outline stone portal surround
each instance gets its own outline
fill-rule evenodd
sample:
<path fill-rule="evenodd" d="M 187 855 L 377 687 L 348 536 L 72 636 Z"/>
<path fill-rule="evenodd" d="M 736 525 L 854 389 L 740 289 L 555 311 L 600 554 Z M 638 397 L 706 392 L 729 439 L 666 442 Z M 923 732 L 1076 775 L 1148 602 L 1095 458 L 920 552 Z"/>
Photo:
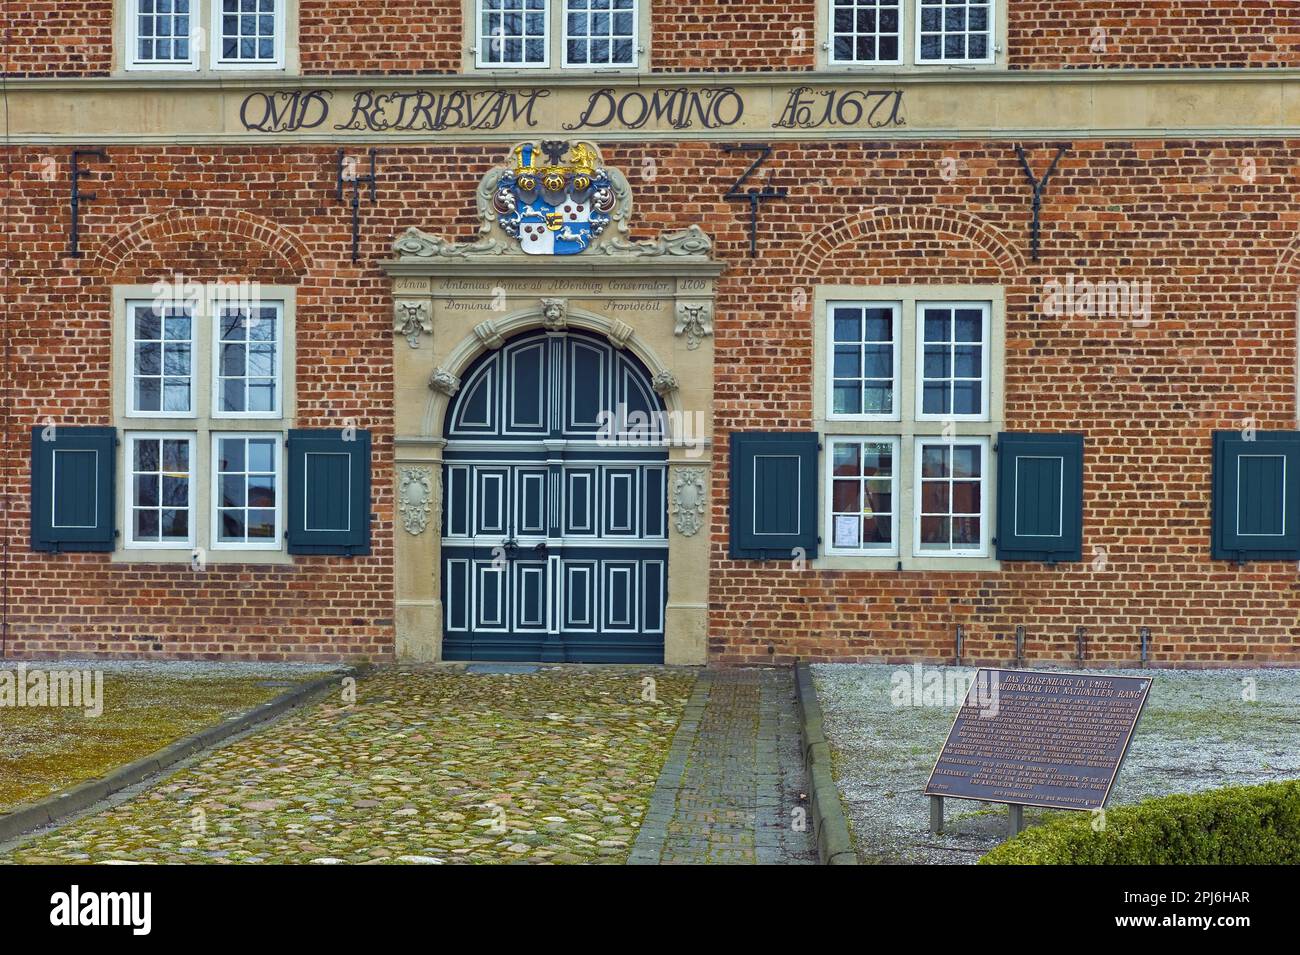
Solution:
<path fill-rule="evenodd" d="M 669 533 L 668 602 L 665 617 L 665 663 L 705 664 L 709 570 L 707 516 L 711 490 L 714 284 L 723 267 L 706 256 L 707 240 L 696 228 L 669 238 L 665 255 L 608 254 L 598 258 L 509 255 L 473 256 L 404 254 L 383 264 L 393 280 L 395 423 L 397 659 L 418 662 L 441 659 L 442 612 L 440 570 L 443 428 L 446 411 L 474 360 L 523 332 L 541 328 L 556 332 L 585 329 L 636 355 L 650 372 L 652 385 L 663 400 L 675 432 L 669 438 Z M 398 241 L 398 250 L 415 247 L 409 234 Z"/>

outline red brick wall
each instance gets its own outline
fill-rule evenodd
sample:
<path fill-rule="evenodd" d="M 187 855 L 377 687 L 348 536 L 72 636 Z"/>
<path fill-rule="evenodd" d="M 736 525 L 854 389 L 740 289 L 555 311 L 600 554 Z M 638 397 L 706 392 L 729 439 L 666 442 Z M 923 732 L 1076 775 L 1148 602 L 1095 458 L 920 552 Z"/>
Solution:
<path fill-rule="evenodd" d="M 1170 142 L 1076 142 L 1052 181 L 1043 209 L 1043 259 L 1028 261 L 1029 188 L 1007 144 L 778 145 L 769 166 L 791 198 L 762 206 L 759 257 L 748 257 L 748 209 L 720 198 L 751 160 L 705 143 L 607 146 L 606 159 L 626 171 L 634 190 L 637 235 L 701 222 L 728 266 L 718 291 L 710 658 L 720 663 L 949 655 L 954 625 L 966 625 L 968 656 L 1008 657 L 1015 624 L 1027 626 L 1029 659 L 1069 657 L 1076 625 L 1088 627 L 1094 660 L 1114 662 L 1136 658 L 1138 626 L 1150 626 L 1157 662 L 1300 661 L 1300 571 L 1290 563 L 1235 565 L 1209 560 L 1210 432 L 1254 418 L 1260 427 L 1295 427 L 1295 295 L 1300 276 L 1300 142 Z M 474 233 L 473 189 L 500 148 L 391 146 L 381 156 L 379 202 L 362 206 L 363 262 L 349 261 L 349 210 L 332 196 L 335 154 L 331 147 L 109 147 L 111 177 L 90 186 L 100 197 L 85 208 L 82 260 L 66 258 L 67 180 L 42 178 L 46 155 L 66 169 L 67 149 L 11 148 L 10 250 L 16 267 L 3 292 L 11 358 L 2 474 L 8 509 L 9 652 L 146 652 L 299 657 L 390 654 L 393 640 L 391 306 L 386 277 L 372 264 L 411 223 L 467 239 Z M 1008 428 L 1086 431 L 1085 562 L 1058 567 L 1008 563 L 1000 573 L 845 572 L 727 559 L 727 434 L 734 429 L 809 428 L 812 414 L 812 296 L 817 282 L 1001 282 L 1007 289 L 1006 415 Z M 109 288 L 117 282 L 147 282 L 176 270 L 196 279 L 242 277 L 298 286 L 298 423 L 318 427 L 355 417 L 375 432 L 375 552 L 367 558 L 296 558 L 294 566 L 176 567 L 113 562 L 107 555 L 33 555 L 27 546 L 28 429 L 35 420 L 104 425 L 110 417 Z M 1151 325 L 1038 315 L 1042 283 L 1071 273 L 1093 279 L 1151 279 L 1156 296 Z M 1046 144 L 1028 144 L 1036 170 L 1050 159 Z"/>
<path fill-rule="evenodd" d="M 1012 69 L 1300 66 L 1300 19 L 1291 0 L 1010 0 L 1008 59 Z M 301 71 L 310 74 L 403 73 L 459 73 L 462 51 L 471 42 L 463 34 L 460 0 L 347 3 L 299 0 Z M 815 28 L 816 0 L 760 0 L 754 4 L 726 0 L 652 0 L 651 69 L 664 72 L 701 71 L 805 70 L 813 68 L 815 45 L 824 41 Z M 8 4 L 3 66 L 12 75 L 106 75 L 112 69 L 113 0 L 16 0 Z"/>
<path fill-rule="evenodd" d="M 1012 69 L 1244 67 L 1294 67 L 1300 64 L 1300 13 L 1292 0 L 1011 0 L 1007 45 Z"/>
<path fill-rule="evenodd" d="M 17 0 L 5 4 L 2 11 L 5 18 L 3 48 L 0 52 L 0 66 L 6 74 L 16 76 L 78 76 L 107 75 L 112 69 L 112 38 L 114 26 L 114 0 Z"/>
<path fill-rule="evenodd" d="M 821 42 L 815 27 L 816 3 L 804 0 L 764 0 L 757 4 L 730 2 L 726 0 L 691 0 L 687 2 L 653 2 L 652 69 L 656 71 L 722 72 L 737 71 L 806 70 L 814 68 L 816 43 Z"/>
<path fill-rule="evenodd" d="M 1087 627 L 1093 661 L 1115 663 L 1137 660 L 1139 626 L 1152 627 L 1152 660 L 1208 664 L 1249 661 L 1300 662 L 1300 569 L 1288 562 L 1235 566 L 1210 559 L 1210 433 L 1255 419 L 1260 428 L 1295 428 L 1298 185 L 1294 143 L 1077 142 L 1059 167 L 1044 204 L 1042 261 L 1028 262 L 1030 192 L 1009 145 L 888 144 L 870 149 L 869 185 L 863 186 L 860 146 L 802 147 L 781 155 L 776 176 L 799 199 L 764 207 L 761 258 L 745 259 L 734 209 L 713 226 L 731 268 L 721 286 L 716 331 L 719 352 L 710 656 L 718 663 L 951 656 L 955 625 L 965 625 L 968 657 L 1009 658 L 1015 625 L 1025 625 L 1029 659 L 1069 659 L 1076 626 Z M 811 290 L 816 283 L 1001 282 L 1007 287 L 1006 427 L 1086 432 L 1084 562 L 1057 567 L 1006 563 L 998 573 L 868 572 L 825 571 L 727 559 L 726 433 L 736 428 L 808 428 L 811 424 L 812 329 Z M 1042 283 L 1071 273 L 1094 280 L 1151 279 L 1154 297 L 1151 326 L 1137 329 L 1119 321 L 1038 315 Z M 939 173 L 943 156 L 957 160 L 961 174 L 948 183 Z M 1042 144 L 1031 154 L 1040 172 L 1053 154 Z M 733 172 L 736 160 L 721 159 L 720 174 Z"/>
<path fill-rule="evenodd" d="M 459 73 L 462 66 L 462 49 L 471 43 L 464 38 L 460 0 L 387 0 L 381 3 L 340 3 L 329 0 L 301 0 L 299 41 L 302 73 L 316 74 L 403 73 Z"/>

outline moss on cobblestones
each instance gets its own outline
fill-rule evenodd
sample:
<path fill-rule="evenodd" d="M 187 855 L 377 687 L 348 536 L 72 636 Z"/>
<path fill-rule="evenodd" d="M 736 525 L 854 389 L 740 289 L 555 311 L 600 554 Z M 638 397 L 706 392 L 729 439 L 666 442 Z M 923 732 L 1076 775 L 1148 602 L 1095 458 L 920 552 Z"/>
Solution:
<path fill-rule="evenodd" d="M 447 669 L 382 671 L 358 683 L 356 703 L 323 702 L 224 748 L 121 805 L 0 854 L 0 862 L 324 863 L 624 862 L 695 677 L 686 670 L 612 668 L 553 668 L 526 675 L 471 675 Z M 643 700 L 646 676 L 654 676 L 656 703 Z"/>
<path fill-rule="evenodd" d="M 44 797 L 145 756 L 186 735 L 243 712 L 286 691 L 286 687 L 303 680 L 320 677 L 320 672 L 277 673 L 272 677 L 265 674 L 170 676 L 156 672 L 104 672 L 102 715 L 89 719 L 82 708 L 56 707 L 0 707 L 0 810 Z"/>

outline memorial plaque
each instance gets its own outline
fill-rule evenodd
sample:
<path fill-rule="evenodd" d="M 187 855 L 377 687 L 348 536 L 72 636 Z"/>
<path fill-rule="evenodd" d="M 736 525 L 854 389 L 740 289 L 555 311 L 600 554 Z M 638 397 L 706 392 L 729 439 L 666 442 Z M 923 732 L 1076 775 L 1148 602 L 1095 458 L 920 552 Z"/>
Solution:
<path fill-rule="evenodd" d="M 1105 805 L 1150 689 L 1151 678 L 1061 672 L 981 669 L 958 713 L 924 791 L 928 795 L 1058 809 L 1091 810 Z"/>

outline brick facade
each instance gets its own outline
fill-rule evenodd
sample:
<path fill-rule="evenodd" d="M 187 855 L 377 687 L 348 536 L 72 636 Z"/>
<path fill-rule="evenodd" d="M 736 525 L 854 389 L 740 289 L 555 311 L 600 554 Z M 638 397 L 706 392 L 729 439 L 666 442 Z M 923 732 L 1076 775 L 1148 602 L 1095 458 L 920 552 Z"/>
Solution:
<path fill-rule="evenodd" d="M 1246 67 L 1300 67 L 1300 29 L 1293 5 L 1285 0 L 1009 0 L 1008 62 L 1012 69 Z M 299 0 L 299 44 L 303 74 L 459 73 L 464 42 L 460 0 L 431 4 L 402 0 L 375 5 Z M 701 71 L 812 70 L 815 44 L 819 44 L 815 0 L 761 0 L 757 2 L 654 0 L 652 7 L 652 71 Z M 17 76 L 106 76 L 113 69 L 113 0 L 26 0 L 9 4 L 4 71 Z"/>
<path fill-rule="evenodd" d="M 968 658 L 1008 658 L 1014 627 L 1025 625 L 1029 659 L 1068 661 L 1077 625 L 1087 627 L 1094 662 L 1134 661 L 1139 627 L 1151 627 L 1153 661 L 1206 665 L 1247 662 L 1300 663 L 1300 570 L 1292 563 L 1233 564 L 1210 560 L 1210 433 L 1254 420 L 1261 429 L 1296 427 L 1296 290 L 1300 275 L 1300 140 L 1074 141 L 1045 195 L 1041 260 L 1029 259 L 1030 190 L 1009 142 L 777 143 L 768 165 L 790 198 L 763 205 L 759 257 L 748 257 L 748 207 L 721 198 L 751 160 L 702 141 L 603 143 L 605 160 L 629 176 L 640 236 L 698 221 L 714 237 L 714 255 L 728 264 L 717 289 L 710 661 L 720 664 L 950 657 L 955 625 L 966 626 Z M 66 256 L 68 147 L 5 146 L 8 369 L 3 471 L 6 517 L 7 654 L 22 657 L 85 653 L 314 659 L 393 655 L 392 306 L 389 281 L 375 264 L 405 227 L 437 225 L 449 238 L 474 236 L 473 189 L 502 146 L 385 145 L 378 202 L 362 206 L 361 262 L 351 262 L 349 209 L 334 198 L 334 145 L 111 146 L 82 217 L 82 259 Z M 997 572 L 831 571 L 728 559 L 727 436 L 732 430 L 812 427 L 813 290 L 818 284 L 925 283 L 998 282 L 1007 289 L 1005 399 L 1007 428 L 1086 432 L 1084 562 L 1057 566 L 1009 563 Z M 332 427 L 352 418 L 375 435 L 373 554 L 367 557 L 297 557 L 292 566 L 134 564 L 102 554 L 42 555 L 27 549 L 28 430 L 33 423 L 100 424 L 110 421 L 110 287 L 148 283 L 177 271 L 195 279 L 244 278 L 297 287 L 297 426 Z M 1011 3 L 1009 66 L 1014 69 L 1207 66 L 1300 67 L 1300 36 L 1279 3 Z M 299 13 L 303 73 L 458 72 L 463 42 L 459 4 L 384 4 L 372 10 L 304 0 Z M 657 71 L 811 69 L 814 56 L 789 50 L 790 28 L 813 31 L 812 3 L 765 3 L 760 21 L 743 4 L 655 2 L 652 67 Z M 5 69 L 18 75 L 106 75 L 111 65 L 111 2 L 11 4 Z M 1153 282 L 1152 323 L 1041 315 L 1043 282 L 1066 276 Z M 1109 53 L 1089 53 L 1086 11 L 1110 32 Z M 1035 169 L 1045 168 L 1055 143 L 1025 143 Z"/>

